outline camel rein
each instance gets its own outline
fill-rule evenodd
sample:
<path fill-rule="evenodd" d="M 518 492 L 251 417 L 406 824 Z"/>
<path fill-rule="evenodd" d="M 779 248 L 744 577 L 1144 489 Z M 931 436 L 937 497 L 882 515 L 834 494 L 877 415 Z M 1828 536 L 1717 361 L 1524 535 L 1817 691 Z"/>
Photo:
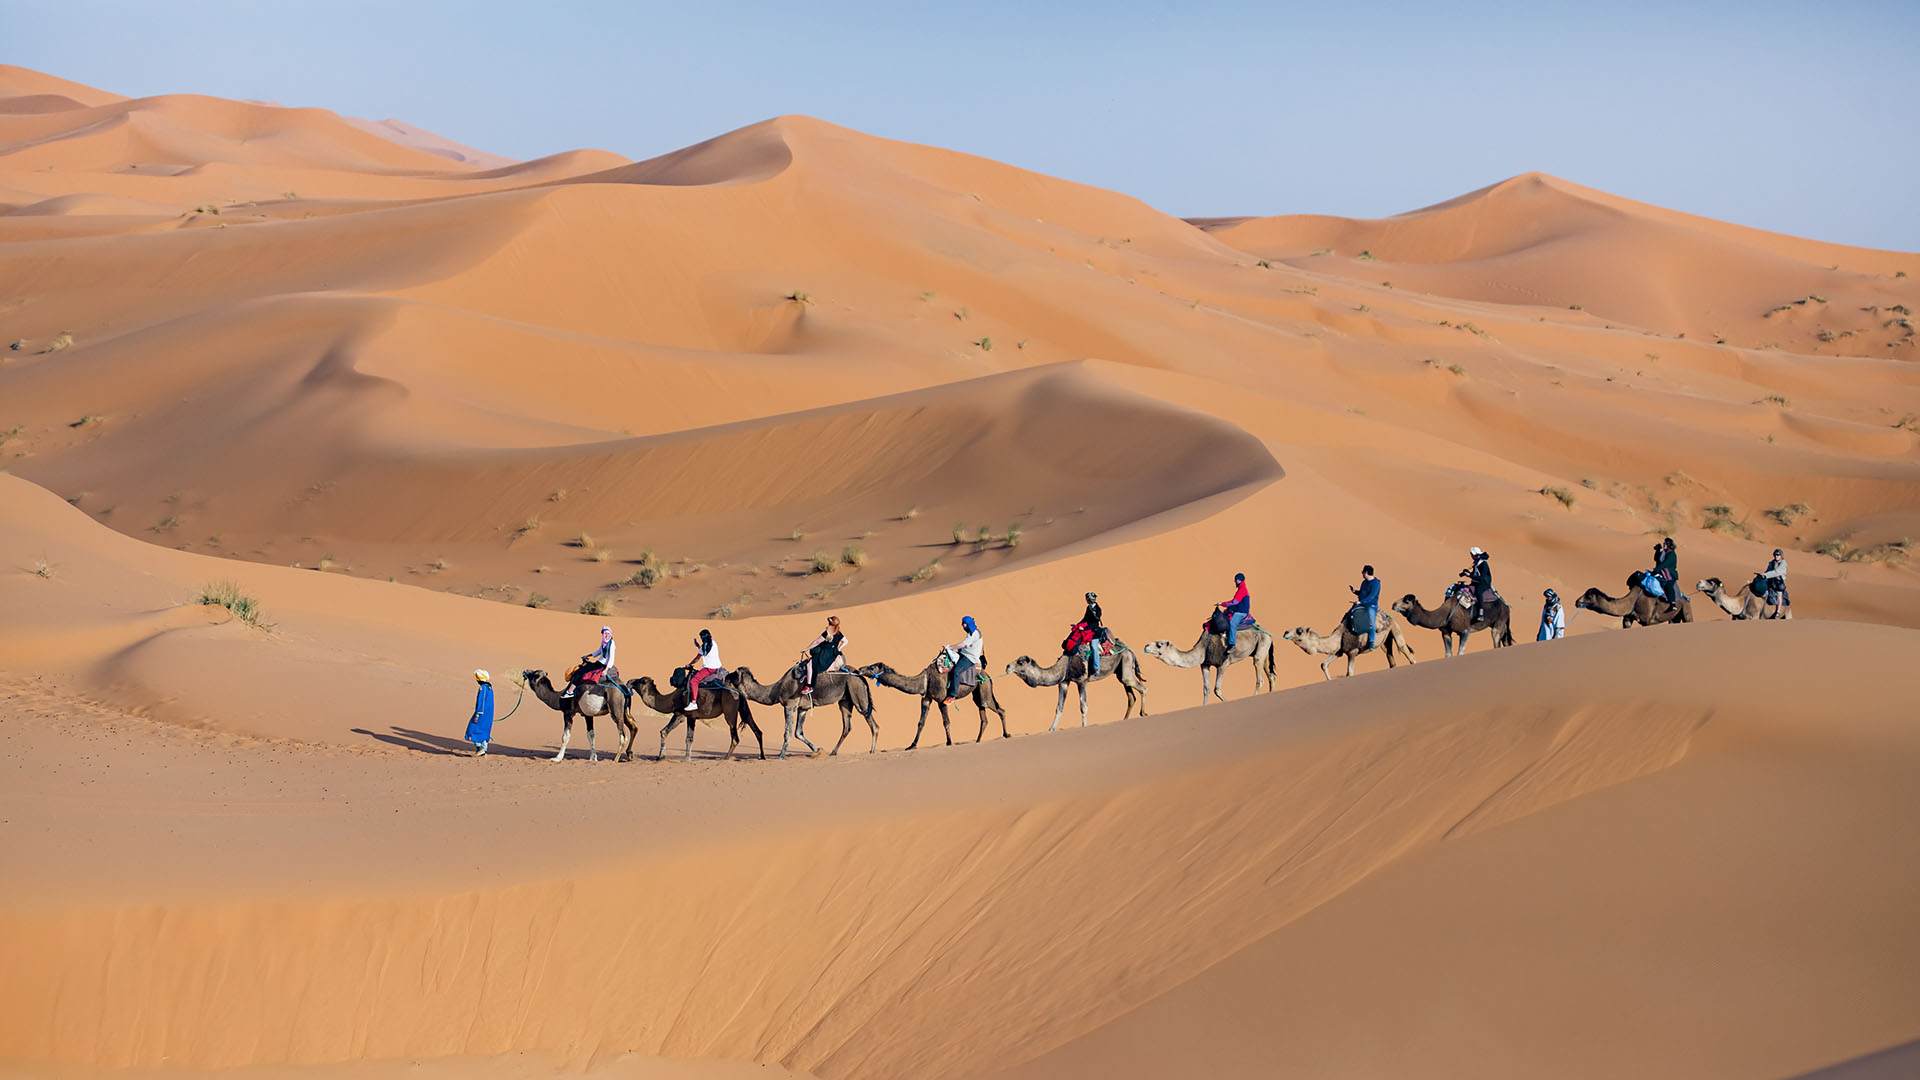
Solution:
<path fill-rule="evenodd" d="M 524 697 L 526 687 L 524 681 L 518 684 L 519 690 L 519 694 L 513 707 L 508 713 L 498 718 L 497 722 L 502 721 L 510 717 L 518 708 Z"/>

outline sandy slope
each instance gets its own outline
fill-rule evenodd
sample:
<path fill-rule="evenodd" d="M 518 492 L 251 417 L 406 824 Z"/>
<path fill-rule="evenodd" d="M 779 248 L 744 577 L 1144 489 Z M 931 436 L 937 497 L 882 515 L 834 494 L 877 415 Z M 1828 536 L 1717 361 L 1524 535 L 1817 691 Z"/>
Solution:
<path fill-rule="evenodd" d="M 128 99 L 17 68 L 0 68 L 0 340 L 0 557 L 0 1071 L 332 1076 L 733 1075 L 748 1061 L 819 1076 L 1260 1075 L 1781 1075 L 1845 1061 L 1920 1035 L 1910 831 L 1916 760 L 1905 658 L 1920 622 L 1908 537 L 1920 533 L 1920 381 L 1910 324 L 1920 257 L 1785 238 L 1644 206 L 1536 173 L 1393 219 L 1177 220 L 1118 194 L 788 116 L 638 164 L 597 150 L 504 164 L 318 111 L 184 96 Z M 1332 624 L 1363 561 L 1430 602 L 1476 543 L 1491 549 L 1524 642 L 1542 589 L 1617 588 L 1662 532 L 1679 538 L 1682 578 L 1746 579 L 1776 543 L 1792 549 L 1795 625 L 1730 624 L 1696 597 L 1701 626 L 1628 632 L 1581 613 L 1569 642 L 1435 666 L 1436 636 L 1416 630 L 1417 668 L 1319 687 L 1318 662 L 1280 645 L 1281 694 L 1191 713 L 1198 675 L 1146 660 L 1151 718 L 1122 725 L 1112 683 L 1093 689 L 1093 731 L 973 745 L 977 716 L 955 714 L 962 746 L 905 754 L 918 710 L 880 689 L 878 757 L 859 726 L 839 759 L 724 763 L 722 731 L 700 729 L 694 763 L 550 764 L 558 716 L 529 700 L 482 763 L 457 756 L 473 665 L 510 672 L 563 668 L 611 621 L 628 675 L 664 675 L 712 625 L 728 662 L 771 676 L 837 611 L 854 659 L 917 669 L 974 614 L 996 671 L 1021 652 L 1048 659 L 1090 587 L 1126 641 L 1189 640 L 1240 569 L 1269 628 Z M 189 601 L 221 577 L 263 602 L 270 632 Z M 1015 736 L 1044 732 L 1055 695 L 1000 680 Z"/>

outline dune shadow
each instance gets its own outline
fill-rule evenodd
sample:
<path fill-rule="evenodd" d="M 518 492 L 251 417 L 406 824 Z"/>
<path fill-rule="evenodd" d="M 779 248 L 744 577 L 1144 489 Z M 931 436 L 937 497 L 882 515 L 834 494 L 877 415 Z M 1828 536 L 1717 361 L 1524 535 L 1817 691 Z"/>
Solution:
<path fill-rule="evenodd" d="M 387 735 L 362 728 L 351 729 L 353 733 L 363 735 L 384 743 L 416 752 L 444 756 L 471 756 L 473 748 L 465 739 L 448 737 L 396 726 Z M 513 757 L 527 759 L 536 759 L 551 756 L 546 752 L 507 746 L 495 741 L 489 745 L 489 756 Z"/>

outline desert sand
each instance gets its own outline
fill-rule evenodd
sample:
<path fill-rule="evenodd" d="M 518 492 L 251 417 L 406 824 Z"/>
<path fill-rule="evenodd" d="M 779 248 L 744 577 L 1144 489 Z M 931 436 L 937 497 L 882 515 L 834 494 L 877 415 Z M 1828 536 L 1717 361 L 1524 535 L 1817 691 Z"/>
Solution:
<path fill-rule="evenodd" d="M 1920 728 L 1914 724 L 1920 588 L 1908 558 L 1920 525 L 1920 254 L 1843 247 L 1696 218 L 1532 173 L 1397 218 L 1175 218 L 1120 194 L 788 115 L 641 163 L 594 148 L 512 163 L 400 122 L 186 95 L 137 99 L 0 66 L 0 338 L 0 683 L 0 1076 L 277 1078 L 604 1077 L 1778 1076 L 1904 1068 L 1920 1035 Z M 1022 653 L 1050 662 L 1090 588 L 1125 641 L 1187 644 L 1242 570 L 1265 628 L 1333 627 L 1364 562 L 1431 605 L 1477 544 L 1490 550 L 1520 645 L 1442 662 L 1436 633 L 1412 630 L 1418 665 L 1322 682 L 1317 659 L 1277 642 L 1278 693 L 1229 668 L 1226 703 L 1197 708 L 1198 674 L 1142 657 L 1150 715 L 1129 720 L 1109 679 L 1050 736 L 1055 692 L 997 678 L 1013 739 L 963 705 L 910 754 L 918 702 L 877 688 L 878 755 L 860 723 L 839 757 L 726 760 L 726 728 L 699 727 L 693 761 L 655 760 L 661 716 L 641 712 L 638 761 L 609 762 L 610 723 L 558 763 L 559 715 L 527 695 L 480 760 L 461 738 L 477 665 L 492 670 L 505 714 L 522 668 L 563 669 L 612 624 L 626 675 L 665 678 L 709 626 L 729 663 L 772 676 L 837 612 L 854 661 L 917 671 L 975 615 L 994 675 Z M 1660 535 L 1675 536 L 1696 622 L 1638 630 L 1570 607 L 1569 641 L 1533 643 L 1541 590 L 1619 592 Z M 1692 589 L 1697 578 L 1743 581 L 1788 549 L 1795 620 L 1733 622 Z M 262 626 L 195 599 L 221 579 L 260 602 Z M 774 751 L 780 712 L 755 708 Z"/>

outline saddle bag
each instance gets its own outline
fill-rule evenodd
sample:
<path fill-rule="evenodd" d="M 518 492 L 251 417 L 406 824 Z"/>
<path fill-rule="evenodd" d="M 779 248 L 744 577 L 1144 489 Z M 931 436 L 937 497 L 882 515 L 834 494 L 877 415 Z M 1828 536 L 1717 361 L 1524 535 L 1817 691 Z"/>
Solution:
<path fill-rule="evenodd" d="M 1223 635 L 1229 632 L 1232 616 L 1223 610 L 1216 608 L 1207 619 L 1206 626 L 1208 632 Z"/>
<path fill-rule="evenodd" d="M 1357 604 L 1350 607 L 1345 619 L 1346 629 L 1353 634 L 1364 636 L 1371 631 L 1372 618 L 1368 608 Z"/>

